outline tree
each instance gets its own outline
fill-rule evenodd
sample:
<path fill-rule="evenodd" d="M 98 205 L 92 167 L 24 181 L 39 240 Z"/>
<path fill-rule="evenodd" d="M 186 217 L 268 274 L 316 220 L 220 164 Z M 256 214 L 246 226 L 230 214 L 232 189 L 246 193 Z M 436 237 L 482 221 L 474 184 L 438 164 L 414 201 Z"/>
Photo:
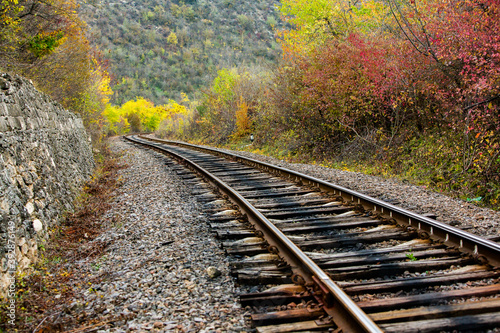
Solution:
<path fill-rule="evenodd" d="M 167 41 L 169 44 L 176 45 L 178 44 L 178 40 L 177 36 L 174 32 L 170 32 L 169 36 L 167 37 Z"/>
<path fill-rule="evenodd" d="M 86 26 L 76 13 L 77 5 L 75 0 L 2 0 L 0 7 L 0 15 L 2 19 L 0 23 L 0 66 L 3 70 L 15 72 L 33 80 L 36 86 L 58 101 L 65 107 L 80 114 L 94 139 L 98 140 L 101 136 L 100 131 L 103 121 L 101 114 L 107 103 L 112 92 L 109 87 L 109 78 L 106 68 L 106 63 L 95 48 L 91 47 L 86 37 Z"/>
<path fill-rule="evenodd" d="M 298 54 L 312 52 L 318 46 L 322 46 L 327 40 L 347 38 L 350 33 L 364 31 L 374 30 L 382 26 L 383 20 L 386 10 L 384 6 L 378 1 L 339 0 L 335 1 L 325 0 L 284 0 L 279 8 L 284 20 L 290 24 L 293 28 L 279 31 L 279 40 L 282 45 L 285 55 Z"/>
<path fill-rule="evenodd" d="M 148 100 L 138 96 L 135 100 L 128 101 L 119 107 L 115 106 L 108 106 L 105 111 L 107 132 L 111 135 L 127 133 L 129 130 L 133 132 L 140 132 L 145 131 L 152 132 L 158 129 L 161 122 L 176 115 L 185 115 L 189 112 L 186 107 L 170 100 L 168 104 L 156 106 Z M 184 100 L 188 102 L 187 97 Z"/>
<path fill-rule="evenodd" d="M 52 0 L 48 1 L 38 0 L 2 0 L 0 7 L 0 16 L 2 20 L 0 24 L 0 65 L 7 69 L 30 65 L 37 65 L 41 59 L 52 53 L 65 42 L 68 35 L 82 30 L 84 24 L 76 14 L 76 3 L 72 0 Z"/>

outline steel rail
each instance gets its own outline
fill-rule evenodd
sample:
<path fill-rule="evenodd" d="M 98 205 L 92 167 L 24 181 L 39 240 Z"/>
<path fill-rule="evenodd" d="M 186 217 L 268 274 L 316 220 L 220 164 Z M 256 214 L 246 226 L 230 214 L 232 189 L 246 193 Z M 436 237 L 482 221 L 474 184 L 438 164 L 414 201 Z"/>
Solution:
<path fill-rule="evenodd" d="M 455 247 L 464 252 L 470 253 L 480 262 L 489 264 L 494 267 L 500 267 L 500 244 L 494 242 L 472 234 L 462 230 L 418 214 L 344 187 L 315 178 L 293 170 L 272 165 L 268 163 L 230 153 L 224 152 L 214 149 L 176 141 L 162 140 L 141 135 L 140 137 L 147 140 L 199 150 L 227 158 L 247 164 L 275 174 L 285 176 L 302 184 L 308 184 L 317 188 L 322 191 L 331 193 L 342 196 L 346 200 L 354 204 L 362 205 L 365 210 L 371 210 L 388 219 L 393 219 L 399 224 L 416 229 L 422 237 L 429 237 L 433 239 L 443 241 L 446 245 Z"/>
<path fill-rule="evenodd" d="M 271 222 L 240 194 L 229 186 L 223 181 L 205 169 L 189 159 L 178 154 L 164 147 L 137 139 L 133 137 L 125 137 L 127 140 L 156 148 L 156 149 L 169 154 L 179 160 L 186 162 L 193 169 L 214 185 L 232 201 L 237 205 L 250 222 L 256 223 L 256 229 L 260 230 L 266 235 L 265 239 L 276 249 L 279 249 L 279 254 L 284 256 L 285 260 L 292 266 L 295 272 L 300 271 L 309 281 L 319 285 L 320 290 L 327 291 L 323 293 L 325 305 L 325 311 L 334 316 L 333 320 L 342 327 L 344 332 L 368 332 L 379 333 L 383 332 L 371 319 L 366 313 L 362 311 L 350 297 L 320 268 Z M 310 275 L 316 277 L 311 279 Z M 145 139 L 149 141 L 153 140 Z"/>

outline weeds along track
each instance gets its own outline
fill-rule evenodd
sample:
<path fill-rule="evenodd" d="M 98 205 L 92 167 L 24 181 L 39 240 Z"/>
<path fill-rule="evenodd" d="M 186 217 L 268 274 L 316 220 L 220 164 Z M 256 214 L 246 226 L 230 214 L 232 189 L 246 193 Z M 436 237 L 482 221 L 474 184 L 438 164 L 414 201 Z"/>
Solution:
<path fill-rule="evenodd" d="M 350 190 L 296 172 L 246 158 L 192 145 L 131 135 L 128 140 L 162 152 L 177 162 L 169 162 L 186 181 L 198 186 L 195 194 L 211 215 L 211 225 L 231 259 L 232 274 L 248 292 L 240 296 L 241 303 L 251 312 L 249 319 L 256 332 L 386 332 L 485 331 L 500 328 L 500 245 L 431 219 Z"/>

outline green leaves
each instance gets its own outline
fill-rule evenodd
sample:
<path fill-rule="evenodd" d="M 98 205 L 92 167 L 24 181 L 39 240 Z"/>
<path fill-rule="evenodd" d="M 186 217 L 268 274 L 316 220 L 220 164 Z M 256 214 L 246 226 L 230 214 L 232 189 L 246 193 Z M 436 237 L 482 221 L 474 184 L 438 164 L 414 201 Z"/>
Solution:
<path fill-rule="evenodd" d="M 58 32 L 53 32 L 48 34 L 40 33 L 28 40 L 27 44 L 29 49 L 37 58 L 41 58 L 53 52 L 59 46 L 64 42 L 64 32 L 60 31 L 56 31 Z"/>
<path fill-rule="evenodd" d="M 227 103 L 234 98 L 233 88 L 235 85 L 239 76 L 236 72 L 228 69 L 220 69 L 217 76 L 214 80 L 212 87 L 213 92 L 217 95 L 217 102 L 222 103 Z"/>

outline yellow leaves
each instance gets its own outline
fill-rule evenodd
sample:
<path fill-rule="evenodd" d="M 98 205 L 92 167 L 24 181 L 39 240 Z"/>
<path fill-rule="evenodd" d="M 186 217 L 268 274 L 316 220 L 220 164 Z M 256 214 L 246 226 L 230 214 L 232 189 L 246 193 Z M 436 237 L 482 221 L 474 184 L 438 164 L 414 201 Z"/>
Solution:
<path fill-rule="evenodd" d="M 186 115 L 189 113 L 189 108 L 174 101 L 170 100 L 168 104 L 156 106 L 151 102 L 139 96 L 136 100 L 131 100 L 124 103 L 121 107 L 108 105 L 103 114 L 106 118 L 108 131 L 111 134 L 121 134 L 126 133 L 130 130 L 137 131 L 141 130 L 152 131 L 157 130 L 161 122 L 175 117 Z M 183 102 L 188 103 L 189 101 L 187 95 L 183 94 Z"/>
<path fill-rule="evenodd" d="M 109 84 L 111 80 L 109 76 L 108 76 L 106 72 L 105 74 L 102 78 L 98 84 L 97 91 L 101 94 L 102 98 L 101 100 L 103 104 L 107 104 L 109 101 L 109 97 L 107 96 L 112 96 L 113 92 Z"/>
<path fill-rule="evenodd" d="M 182 102 L 184 102 L 189 103 L 189 99 L 187 95 L 188 94 L 182 93 L 184 92 L 181 92 Z"/>
<path fill-rule="evenodd" d="M 212 91 L 217 95 L 216 102 L 221 104 L 225 104 L 233 98 L 234 94 L 233 89 L 236 83 L 240 76 L 235 70 L 230 70 L 225 68 L 218 71 L 218 75 L 213 82 Z"/>
<path fill-rule="evenodd" d="M 23 10 L 23 6 L 18 6 L 18 0 L 3 0 L 0 4 L 0 33 L 1 37 L 0 40 L 12 41 L 16 39 L 16 35 L 22 27 L 21 28 L 20 22 L 21 22 L 17 15 Z M 2 48 L 9 45 L 0 45 Z"/>
<path fill-rule="evenodd" d="M 178 44 L 178 40 L 177 36 L 174 32 L 170 32 L 169 36 L 167 37 L 167 41 L 169 44 L 176 45 Z"/>
<path fill-rule="evenodd" d="M 169 104 L 161 106 L 167 111 L 168 117 L 169 118 L 170 118 L 175 115 L 187 115 L 188 113 L 188 109 L 183 105 L 179 104 L 173 100 L 169 100 Z M 184 96 L 183 101 L 189 101 L 189 99 L 187 99 L 187 95 L 183 94 Z"/>
<path fill-rule="evenodd" d="M 249 133 L 250 129 L 250 119 L 248 115 L 248 106 L 243 99 L 243 96 L 240 96 L 240 100 L 238 104 L 238 107 L 235 112 L 236 121 L 236 125 L 237 127 L 236 131 L 233 135 L 233 137 L 241 137 Z"/>

